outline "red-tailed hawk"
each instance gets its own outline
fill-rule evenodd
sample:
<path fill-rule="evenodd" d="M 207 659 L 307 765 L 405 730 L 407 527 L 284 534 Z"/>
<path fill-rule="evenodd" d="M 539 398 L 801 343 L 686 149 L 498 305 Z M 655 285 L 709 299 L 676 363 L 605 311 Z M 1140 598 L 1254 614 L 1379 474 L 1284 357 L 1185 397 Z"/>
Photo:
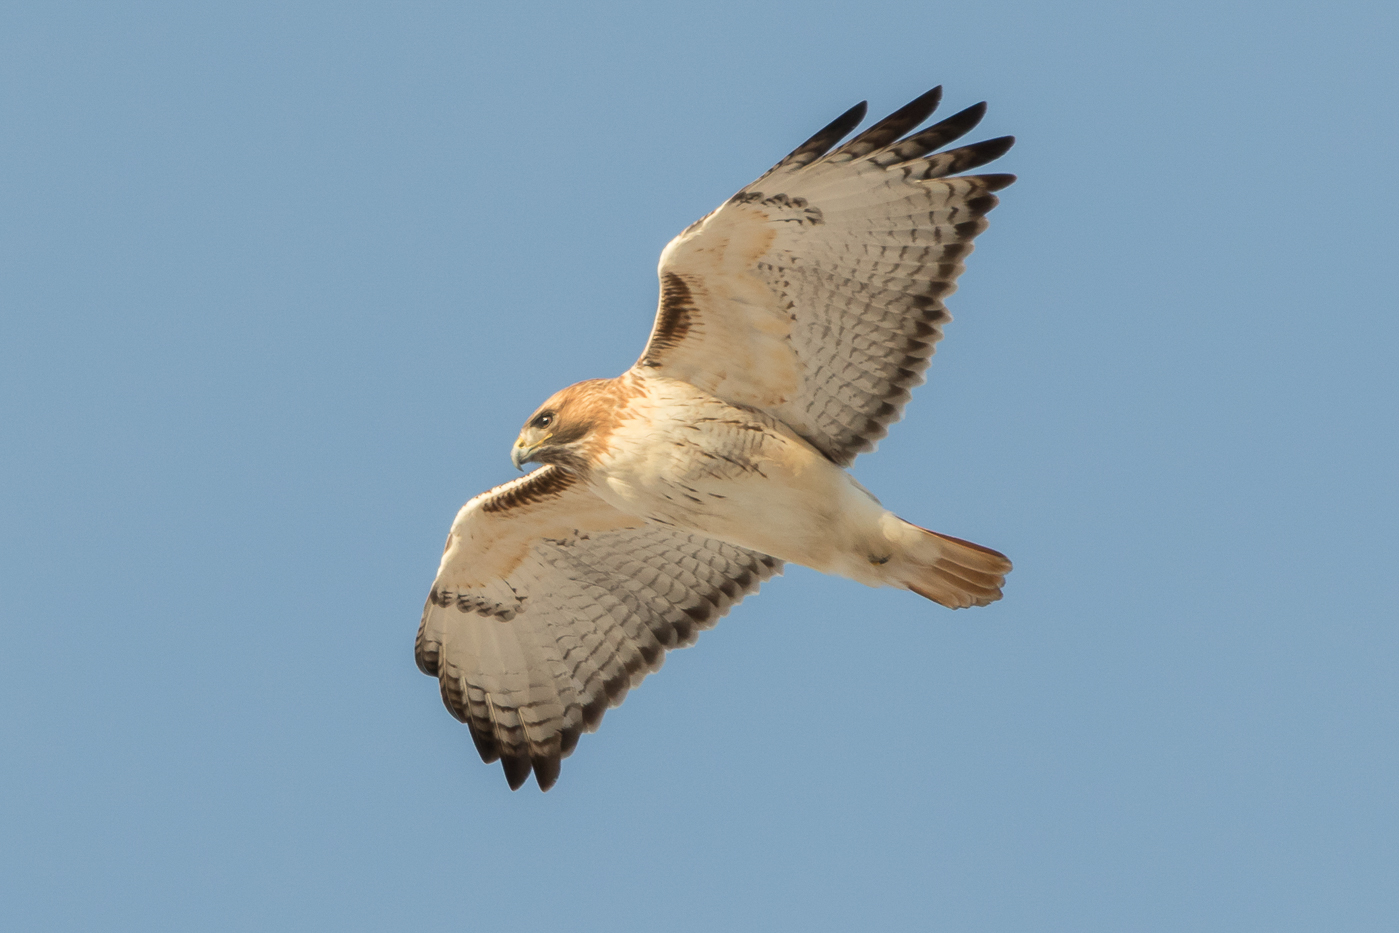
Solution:
<path fill-rule="evenodd" d="M 837 143 L 863 119 L 866 104 L 855 106 L 669 244 L 659 260 L 660 301 L 650 338 L 638 362 L 620 377 L 582 382 L 556 393 L 528 419 L 511 453 L 514 464 L 541 463 L 543 468 L 475 497 L 460 510 L 451 530 L 416 640 L 417 666 L 438 681 L 447 710 L 466 724 L 484 761 L 500 760 L 512 790 L 534 773 L 542 791 L 551 787 L 578 740 L 664 659 L 666 650 L 686 646 L 788 560 L 873 586 L 900 587 L 954 609 L 996 601 L 1011 563 L 996 551 L 917 527 L 890 513 L 843 469 L 887 432 L 922 377 L 949 315 L 943 304 L 1011 174 L 958 175 L 1003 155 L 1014 141 L 1008 136 L 937 153 L 976 126 L 986 110 L 981 103 L 908 136 L 938 105 L 939 87 L 835 149 Z"/>

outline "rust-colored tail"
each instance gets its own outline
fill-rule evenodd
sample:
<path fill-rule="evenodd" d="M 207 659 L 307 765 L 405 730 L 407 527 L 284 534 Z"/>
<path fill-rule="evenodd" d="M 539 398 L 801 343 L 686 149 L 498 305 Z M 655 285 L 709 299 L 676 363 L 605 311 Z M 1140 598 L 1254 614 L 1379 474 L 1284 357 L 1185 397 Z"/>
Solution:
<path fill-rule="evenodd" d="M 1000 552 L 966 541 L 909 524 L 923 534 L 916 545 L 908 550 L 899 570 L 900 584 L 921 596 L 952 609 L 986 605 L 1001 598 L 1006 575 L 1012 568 L 1011 562 Z"/>

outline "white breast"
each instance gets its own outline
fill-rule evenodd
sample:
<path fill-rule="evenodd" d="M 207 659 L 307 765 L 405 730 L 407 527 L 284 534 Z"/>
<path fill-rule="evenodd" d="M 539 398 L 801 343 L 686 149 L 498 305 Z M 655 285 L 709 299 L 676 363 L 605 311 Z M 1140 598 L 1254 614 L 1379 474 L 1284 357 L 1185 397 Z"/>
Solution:
<path fill-rule="evenodd" d="M 854 538 L 875 534 L 882 507 L 844 472 L 784 426 L 764 414 L 733 406 L 686 383 L 652 376 L 646 379 L 646 391 L 633 402 L 590 478 L 597 495 L 624 511 L 819 569 L 839 572 Z"/>

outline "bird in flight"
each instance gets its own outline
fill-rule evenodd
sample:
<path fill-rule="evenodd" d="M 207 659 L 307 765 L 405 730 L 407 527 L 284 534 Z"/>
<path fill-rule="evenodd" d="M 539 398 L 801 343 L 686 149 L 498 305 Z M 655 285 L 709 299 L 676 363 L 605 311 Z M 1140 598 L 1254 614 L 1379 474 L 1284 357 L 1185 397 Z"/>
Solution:
<path fill-rule="evenodd" d="M 938 87 L 842 144 L 866 113 L 861 102 L 668 244 L 659 259 L 660 300 L 650 337 L 637 363 L 617 378 L 584 381 L 557 392 L 528 418 L 510 454 L 515 465 L 541 467 L 469 500 L 454 520 L 418 631 L 415 656 L 421 672 L 437 678 L 446 708 L 467 727 L 484 762 L 500 760 L 512 790 L 534 774 L 541 791 L 551 788 L 579 739 L 648 674 L 660 668 L 667 650 L 685 646 L 789 561 L 872 586 L 898 587 L 954 609 L 997 601 L 1011 564 L 1000 552 L 913 525 L 885 508 L 843 469 L 886 434 L 922 377 L 950 315 L 943 304 L 1011 174 L 962 175 L 1005 154 L 1014 139 L 1004 137 L 944 150 L 981 121 L 984 102 L 917 131 L 941 100 Z"/>

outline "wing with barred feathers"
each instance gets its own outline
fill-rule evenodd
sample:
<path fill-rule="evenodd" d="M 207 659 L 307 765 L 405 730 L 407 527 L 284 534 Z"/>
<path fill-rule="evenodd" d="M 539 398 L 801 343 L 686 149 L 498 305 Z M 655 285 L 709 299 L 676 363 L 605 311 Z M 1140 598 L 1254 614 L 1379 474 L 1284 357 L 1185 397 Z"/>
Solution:
<path fill-rule="evenodd" d="M 863 119 L 865 104 L 851 109 L 666 247 L 660 261 L 661 299 L 651 338 L 636 367 L 686 381 L 732 402 L 764 409 L 785 422 L 839 465 L 847 465 L 884 435 L 922 379 L 944 324 L 952 320 L 941 300 L 950 294 L 999 191 L 1015 179 L 1009 174 L 950 177 L 988 163 L 1008 151 L 1014 139 L 1004 137 L 937 153 L 974 127 L 986 112 L 982 103 L 908 136 L 936 108 L 942 90 L 937 87 L 838 148 L 832 148 Z"/>
<path fill-rule="evenodd" d="M 417 634 L 416 659 L 422 672 L 438 678 L 445 707 L 468 727 L 483 761 L 501 760 L 511 789 L 518 789 L 533 771 L 540 788 L 546 791 L 558 777 L 561 759 L 572 752 L 582 732 L 595 730 L 607 708 L 620 704 L 628 690 L 661 666 L 666 650 L 686 646 L 782 565 L 775 558 L 662 525 L 645 523 L 604 503 L 573 474 L 550 465 L 472 499 L 457 516 Z"/>

